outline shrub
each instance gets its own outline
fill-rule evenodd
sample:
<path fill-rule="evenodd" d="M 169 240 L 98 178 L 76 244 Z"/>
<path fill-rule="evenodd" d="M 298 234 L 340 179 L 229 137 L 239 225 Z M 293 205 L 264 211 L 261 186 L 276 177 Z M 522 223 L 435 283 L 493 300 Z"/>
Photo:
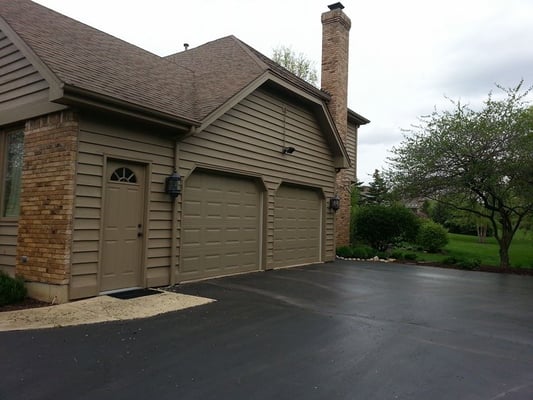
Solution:
<path fill-rule="evenodd" d="M 366 259 L 371 258 L 376 255 L 376 251 L 368 246 L 361 245 L 353 247 L 344 246 L 337 248 L 336 253 L 338 256 L 348 258 L 355 258 Z"/>
<path fill-rule="evenodd" d="M 413 252 L 405 252 L 407 253 L 403 254 L 403 258 L 404 260 L 415 261 L 417 258 L 417 254 Z"/>
<path fill-rule="evenodd" d="M 417 234 L 416 243 L 423 248 L 422 249 L 431 253 L 435 253 L 441 251 L 448 243 L 448 235 L 446 229 L 441 225 L 430 220 L 427 220 L 422 223 Z"/>
<path fill-rule="evenodd" d="M 379 257 L 381 259 L 385 259 L 389 258 L 389 254 L 388 253 L 383 251 L 380 251 L 375 254 L 375 255 Z"/>
<path fill-rule="evenodd" d="M 479 268 L 481 262 L 479 259 L 475 258 L 473 259 L 468 259 L 460 260 L 457 264 L 461 269 L 472 270 Z"/>
<path fill-rule="evenodd" d="M 359 245 L 352 248 L 352 257 L 357 258 L 366 259 L 371 258 L 376 254 L 375 250 L 368 246 L 363 246 Z"/>
<path fill-rule="evenodd" d="M 0 306 L 6 305 L 22 301 L 26 297 L 27 291 L 24 285 L 23 279 L 18 277 L 14 278 L 8 275 L 2 271 L 0 271 Z"/>
<path fill-rule="evenodd" d="M 368 206 L 360 207 L 354 217 L 355 233 L 356 237 L 368 243 L 371 247 L 380 251 L 385 251 L 390 243 L 404 240 L 408 241 L 415 238 L 418 230 L 419 224 L 418 217 L 408 209 L 402 206 L 394 206 L 372 205 Z"/>
<path fill-rule="evenodd" d="M 449 256 L 445 258 L 442 261 L 443 264 L 450 265 L 457 264 L 460 260 L 453 256 Z"/>
<path fill-rule="evenodd" d="M 400 259 L 400 260 L 404 258 L 404 252 L 400 250 L 395 250 L 391 253 L 390 257 L 396 259 Z"/>
<path fill-rule="evenodd" d="M 337 247 L 336 253 L 338 256 L 348 258 L 352 257 L 352 251 L 351 247 L 347 246 L 343 246 L 338 248 Z"/>

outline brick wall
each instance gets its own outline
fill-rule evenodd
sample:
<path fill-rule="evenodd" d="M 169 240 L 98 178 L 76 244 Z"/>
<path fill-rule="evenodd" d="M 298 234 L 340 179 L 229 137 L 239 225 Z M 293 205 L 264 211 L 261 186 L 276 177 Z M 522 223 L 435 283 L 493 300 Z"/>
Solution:
<path fill-rule="evenodd" d="M 58 285 L 68 284 L 70 273 L 73 221 L 74 197 L 78 128 L 77 116 L 71 111 L 67 110 L 27 121 L 25 126 L 24 147 L 24 156 L 18 237 L 16 272 L 24 277 L 27 281 Z"/>
<path fill-rule="evenodd" d="M 347 138 L 348 132 L 347 125 L 348 121 L 347 106 L 348 77 L 349 33 L 351 22 L 340 7 L 323 13 L 321 18 L 323 27 L 322 48 L 322 64 L 321 83 L 322 89 L 328 92 L 331 96 L 331 100 L 328 106 L 344 144 L 347 145 Z M 347 170 L 342 170 L 337 174 L 336 187 L 337 193 L 341 200 L 341 208 L 337 211 L 335 225 L 336 247 L 349 244 L 350 206 L 350 188 L 353 171 Z"/>

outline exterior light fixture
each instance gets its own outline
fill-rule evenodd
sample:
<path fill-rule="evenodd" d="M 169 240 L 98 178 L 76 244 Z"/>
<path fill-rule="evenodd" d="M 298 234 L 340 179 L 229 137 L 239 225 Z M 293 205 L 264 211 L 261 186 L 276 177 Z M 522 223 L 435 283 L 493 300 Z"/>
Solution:
<path fill-rule="evenodd" d="M 335 212 L 339 210 L 340 206 L 340 199 L 338 195 L 336 193 L 335 196 L 330 199 L 329 204 L 329 208 Z"/>
<path fill-rule="evenodd" d="M 169 194 L 173 201 L 181 192 L 181 177 L 177 172 L 175 169 L 171 176 L 168 176 L 165 180 L 165 193 Z"/>
<path fill-rule="evenodd" d="M 290 154 L 294 153 L 295 149 L 294 147 L 284 147 L 282 150 L 282 154 Z"/>

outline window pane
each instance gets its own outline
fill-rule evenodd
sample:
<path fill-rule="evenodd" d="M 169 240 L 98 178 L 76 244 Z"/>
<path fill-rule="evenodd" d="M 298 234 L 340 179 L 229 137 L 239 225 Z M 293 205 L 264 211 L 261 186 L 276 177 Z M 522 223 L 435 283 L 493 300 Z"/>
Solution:
<path fill-rule="evenodd" d="M 8 133 L 6 140 L 6 162 L 4 180 L 4 186 L 3 191 L 4 195 L 3 214 L 4 217 L 15 217 L 19 215 L 20 201 L 21 176 L 22 172 L 23 152 L 23 140 L 24 136 L 22 131 Z"/>

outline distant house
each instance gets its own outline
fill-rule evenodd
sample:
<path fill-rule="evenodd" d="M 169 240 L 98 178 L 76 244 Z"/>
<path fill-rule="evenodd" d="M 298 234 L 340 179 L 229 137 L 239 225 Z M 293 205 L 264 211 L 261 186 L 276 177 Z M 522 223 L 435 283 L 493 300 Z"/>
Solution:
<path fill-rule="evenodd" d="M 167 57 L 160 57 L 28 0 L 0 0 L 0 199 L 0 269 L 25 277 L 31 297 L 61 302 L 129 288 L 153 287 L 231 274 L 334 260 L 336 230 L 337 244 L 347 239 L 345 190 L 354 179 L 357 127 L 370 121 L 346 108 L 348 18 L 339 2 L 322 15 L 324 30 L 323 91 L 309 85 L 232 35 Z M 343 207 L 336 213 L 330 209 L 330 201 L 338 193 Z M 341 34 L 340 49 L 327 37 Z"/>

